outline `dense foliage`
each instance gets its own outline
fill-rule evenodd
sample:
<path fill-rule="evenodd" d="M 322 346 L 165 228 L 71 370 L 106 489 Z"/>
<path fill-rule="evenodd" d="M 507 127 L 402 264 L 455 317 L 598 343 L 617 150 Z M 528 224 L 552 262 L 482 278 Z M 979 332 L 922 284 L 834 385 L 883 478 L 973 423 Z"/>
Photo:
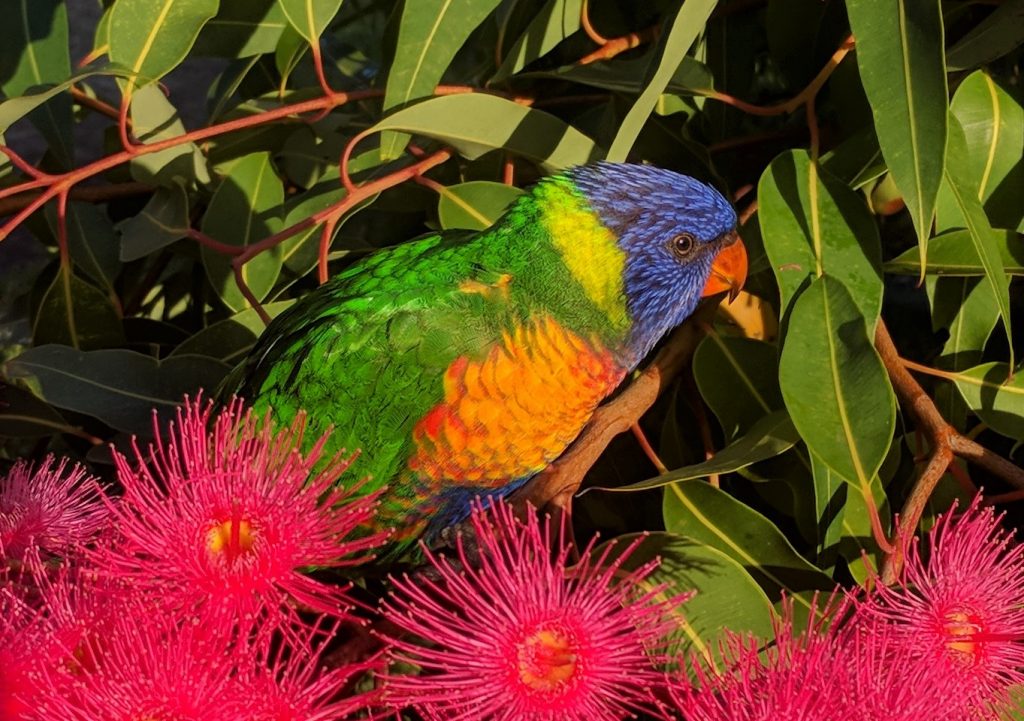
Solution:
<path fill-rule="evenodd" d="M 54 451 L 115 482 L 113 447 L 129 453 L 131 435 L 153 438 L 152 413 L 169 420 L 186 394 L 212 393 L 273 317 L 357 257 L 433 229 L 484 229 L 534 180 L 557 169 L 601 159 L 650 163 L 704 179 L 736 202 L 751 263 L 746 290 L 732 304 L 707 304 L 664 345 L 646 381 L 650 399 L 622 394 L 610 401 L 610 415 L 623 429 L 638 421 L 653 451 L 626 434 L 614 439 L 597 462 L 566 469 L 571 484 L 596 487 L 573 501 L 577 539 L 651 532 L 633 551 L 634 560 L 665 559 L 652 578 L 697 593 L 686 605 L 686 643 L 714 649 L 724 628 L 771 637 L 774 610 L 789 597 L 801 624 L 821 591 L 900 577 L 903 539 L 928 528 L 957 499 L 1012 504 L 1024 478 L 1012 460 L 1024 433 L 1024 383 L 1019 375 L 1024 216 L 1024 3 L 920 0 L 404 0 L 104 0 L 90 47 L 73 57 L 70 48 L 82 25 L 66 0 L 9 2 L 0 29 L 0 216 L 0 469 Z M 583 434 L 580 444 L 602 451 L 610 434 Z M 199 96 L 206 105 L 183 120 L 176 107 Z"/>

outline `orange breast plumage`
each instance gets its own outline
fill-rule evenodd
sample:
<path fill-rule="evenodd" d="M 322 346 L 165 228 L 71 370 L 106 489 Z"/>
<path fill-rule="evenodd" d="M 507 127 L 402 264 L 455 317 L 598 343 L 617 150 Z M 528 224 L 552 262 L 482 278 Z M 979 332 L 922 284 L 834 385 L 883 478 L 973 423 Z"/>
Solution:
<path fill-rule="evenodd" d="M 478 361 L 461 355 L 448 367 L 444 379 L 444 399 L 430 410 L 416 425 L 413 432 L 415 450 L 409 461 L 409 469 L 435 493 L 452 484 L 495 489 L 538 472 L 559 456 L 580 432 L 602 399 L 618 385 L 624 374 L 610 353 L 595 341 L 582 338 L 547 315 L 507 334 Z"/>

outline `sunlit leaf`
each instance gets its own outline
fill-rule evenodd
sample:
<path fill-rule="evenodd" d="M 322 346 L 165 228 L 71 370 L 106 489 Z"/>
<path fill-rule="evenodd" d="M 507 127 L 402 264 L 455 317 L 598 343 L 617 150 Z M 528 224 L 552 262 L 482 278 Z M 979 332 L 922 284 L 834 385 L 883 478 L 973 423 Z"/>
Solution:
<path fill-rule="evenodd" d="M 784 400 L 800 435 L 812 451 L 841 476 L 858 484 L 858 490 L 867 487 L 883 461 L 891 443 L 895 427 L 895 399 L 886 371 L 875 349 L 865 317 L 842 282 L 828 274 L 813 281 L 793 302 L 779 366 L 779 379 Z"/>
<path fill-rule="evenodd" d="M 672 21 L 669 29 L 663 35 L 658 45 L 660 56 L 645 89 L 637 99 L 623 120 L 607 155 L 607 161 L 624 161 L 672 77 L 702 30 L 718 0 L 688 0 L 682 6 Z"/>
<path fill-rule="evenodd" d="M 512 45 L 490 82 L 495 83 L 505 79 L 540 57 L 546 54 L 566 38 L 579 30 L 583 0 L 548 0 L 531 21 L 523 33 Z"/>
<path fill-rule="evenodd" d="M 111 11 L 109 33 L 110 41 L 109 58 L 129 69 L 136 84 L 141 85 L 153 82 L 172 70 L 186 57 L 204 24 L 218 12 L 218 0 L 116 0 Z"/>
<path fill-rule="evenodd" d="M 902 194 L 917 233 L 922 259 L 926 258 L 927 244 L 937 196 L 943 173 L 947 131 L 947 96 L 941 11 L 937 0 L 894 0 L 880 3 L 873 0 L 846 0 L 850 24 L 857 42 L 855 53 L 862 83 L 873 113 L 879 143 L 889 169 Z"/>
<path fill-rule="evenodd" d="M 499 183 L 487 181 L 471 181 L 439 189 L 438 215 L 442 228 L 460 228 L 474 230 L 484 229 L 493 225 L 510 204 L 524 192 L 520 189 Z"/>
<path fill-rule="evenodd" d="M 1016 439 L 1024 439 L 1024 374 L 1017 373 L 1010 377 L 1009 367 L 1006 363 L 990 362 L 953 374 L 957 387 L 970 408 L 989 426 L 1000 433 Z"/>
<path fill-rule="evenodd" d="M 316 43 L 340 8 L 343 0 L 277 0 L 285 15 L 292 26 L 308 43 Z"/>
<path fill-rule="evenodd" d="M 599 152 L 592 140 L 571 126 L 554 116 L 493 95 L 479 94 L 459 94 L 428 99 L 388 116 L 374 126 L 375 131 L 400 130 L 437 139 L 454 147 L 467 159 L 474 159 L 491 150 L 501 148 L 534 160 L 552 171 L 597 159 Z"/>
<path fill-rule="evenodd" d="M 282 228 L 281 208 L 284 198 L 283 186 L 272 165 L 269 153 L 255 153 L 237 161 L 214 193 L 202 223 L 202 232 L 225 244 L 240 247 L 245 247 L 273 234 Z M 249 305 L 236 282 L 229 257 L 204 246 L 202 256 L 210 281 L 224 302 L 233 310 L 241 311 Z M 258 255 L 242 267 L 242 277 L 258 300 L 262 300 L 272 288 L 281 270 L 281 253 L 279 247 L 274 247 Z"/>
<path fill-rule="evenodd" d="M 476 27 L 499 5 L 500 0 L 417 0 L 404 3 L 394 58 L 389 69 L 383 106 L 385 111 L 403 107 L 411 101 L 431 95 L 456 53 Z M 381 137 L 381 156 L 386 160 L 397 158 L 409 138 L 405 135 L 387 132 Z"/>

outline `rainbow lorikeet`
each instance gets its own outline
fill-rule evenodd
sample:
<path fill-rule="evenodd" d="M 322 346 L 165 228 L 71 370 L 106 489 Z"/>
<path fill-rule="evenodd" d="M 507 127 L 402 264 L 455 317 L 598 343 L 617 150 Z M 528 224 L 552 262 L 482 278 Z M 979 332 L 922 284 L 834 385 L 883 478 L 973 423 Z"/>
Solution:
<path fill-rule="evenodd" d="M 384 486 L 378 517 L 380 528 L 393 528 L 397 552 L 465 518 L 475 498 L 509 494 L 547 466 L 573 442 L 598 406 L 666 333 L 690 315 L 702 296 L 739 289 L 746 275 L 746 254 L 735 230 L 736 212 L 718 191 L 692 178 L 647 165 L 601 163 L 576 167 L 539 182 L 488 229 L 473 233 L 438 233 L 377 252 L 352 265 L 273 320 L 237 373 L 241 380 L 230 389 L 285 422 L 304 409 L 309 415 L 309 439 L 333 427 L 328 450 L 361 449 L 346 477 L 371 479 L 361 487 L 369 493 Z"/>

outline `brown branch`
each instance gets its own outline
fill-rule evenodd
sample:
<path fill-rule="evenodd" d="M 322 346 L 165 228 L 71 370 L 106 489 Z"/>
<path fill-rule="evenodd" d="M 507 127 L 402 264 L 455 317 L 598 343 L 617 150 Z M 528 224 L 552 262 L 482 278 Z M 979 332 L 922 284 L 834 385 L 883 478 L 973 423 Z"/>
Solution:
<path fill-rule="evenodd" d="M 585 65 L 599 61 L 612 59 L 623 52 L 637 47 L 642 44 L 655 41 L 660 31 L 659 26 L 652 26 L 642 30 L 606 40 L 599 48 L 577 61 L 577 65 Z"/>
<path fill-rule="evenodd" d="M 707 303 L 690 319 L 674 332 L 652 363 L 615 398 L 597 409 L 590 421 L 571 447 L 547 469 L 530 481 L 522 491 L 516 494 L 516 499 L 528 501 L 540 509 L 549 505 L 558 508 L 566 508 L 580 487 L 586 474 L 615 437 L 631 428 L 654 403 L 670 382 L 687 365 L 702 335 L 699 324 L 709 321 L 714 316 L 716 305 Z"/>
<path fill-rule="evenodd" d="M 928 463 L 915 482 L 900 514 L 895 553 L 886 556 L 882 571 L 881 582 L 892 583 L 899 576 L 903 561 L 899 539 L 907 539 L 915 532 L 926 504 L 939 481 L 955 457 L 971 461 L 1018 488 L 1024 488 L 1024 470 L 962 435 L 944 419 L 932 400 L 912 376 L 897 351 L 883 321 L 879 320 L 876 332 L 875 344 L 888 373 L 901 405 L 914 419 L 918 429 L 929 439 L 931 451 Z"/>

